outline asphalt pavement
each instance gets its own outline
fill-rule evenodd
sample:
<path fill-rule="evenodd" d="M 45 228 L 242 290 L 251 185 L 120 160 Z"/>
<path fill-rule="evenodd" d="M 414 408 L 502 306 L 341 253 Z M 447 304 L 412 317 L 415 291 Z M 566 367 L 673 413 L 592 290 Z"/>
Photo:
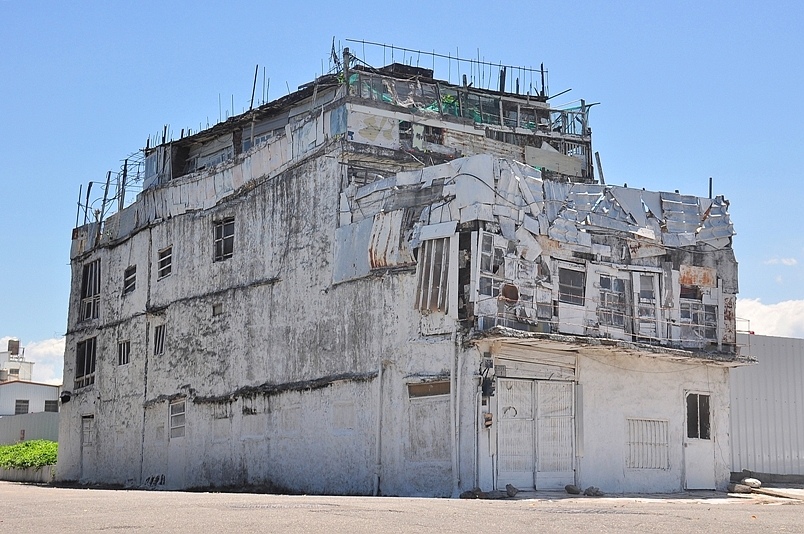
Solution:
<path fill-rule="evenodd" d="M 703 491 L 661 495 L 571 496 L 564 493 L 521 492 L 513 499 L 489 500 L 370 497 L 296 496 L 247 493 L 181 492 L 71 488 L 0 482 L 0 532 L 27 533 L 56 533 L 113 531 L 202 533 L 295 532 L 334 533 L 391 532 L 479 532 L 484 534 L 498 532 L 657 532 L 804 532 L 804 488 L 788 488 L 791 498 L 755 494 L 739 495 Z"/>

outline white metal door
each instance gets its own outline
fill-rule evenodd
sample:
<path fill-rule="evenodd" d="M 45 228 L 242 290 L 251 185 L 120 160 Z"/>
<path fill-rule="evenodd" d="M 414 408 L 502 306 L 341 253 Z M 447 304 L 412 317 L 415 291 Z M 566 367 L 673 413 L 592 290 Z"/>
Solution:
<path fill-rule="evenodd" d="M 510 483 L 520 489 L 562 489 L 565 485 L 574 483 L 574 404 L 573 383 L 500 378 L 497 386 L 498 404 L 498 472 L 497 487 L 501 488 Z"/>
<path fill-rule="evenodd" d="M 684 436 L 684 476 L 686 489 L 715 489 L 714 456 L 714 445 L 712 437 L 710 397 L 709 393 L 687 392 L 685 396 L 685 403 L 687 412 Z"/>
<path fill-rule="evenodd" d="M 499 378 L 497 387 L 498 419 L 498 468 L 497 487 L 501 488 L 510 483 L 520 489 L 533 489 L 535 467 L 534 448 L 533 386 L 534 382 L 530 380 Z"/>
<path fill-rule="evenodd" d="M 536 397 L 537 415 L 536 436 L 537 434 L 536 463 L 536 489 L 560 489 L 569 484 L 574 484 L 574 406 L 573 383 L 565 382 L 536 381 L 537 393 Z"/>
<path fill-rule="evenodd" d="M 95 434 L 94 415 L 81 416 L 81 470 L 80 481 L 94 481 L 94 460 Z"/>

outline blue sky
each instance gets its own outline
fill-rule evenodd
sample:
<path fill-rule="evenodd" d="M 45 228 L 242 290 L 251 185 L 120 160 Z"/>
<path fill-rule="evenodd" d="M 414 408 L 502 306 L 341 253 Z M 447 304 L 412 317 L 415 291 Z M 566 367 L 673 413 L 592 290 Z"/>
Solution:
<path fill-rule="evenodd" d="M 553 100 L 557 105 L 581 98 L 600 103 L 591 113 L 594 149 L 600 152 L 607 182 L 706 196 L 711 175 L 716 193 L 726 195 L 737 231 L 734 246 L 740 266 L 740 297 L 752 315 L 752 324 L 768 324 L 766 333 L 804 336 L 804 240 L 796 218 L 804 202 L 801 182 L 804 177 L 804 106 L 801 99 L 804 3 L 783 1 L 762 5 L 757 2 L 545 2 L 535 1 L 443 3 L 317 2 L 69 2 L 0 0 L 0 177 L 5 225 L 0 235 L 2 295 L 0 336 L 17 336 L 26 344 L 60 337 L 65 332 L 69 289 L 69 249 L 79 185 L 101 180 L 168 123 L 174 132 L 217 122 L 220 96 L 224 119 L 234 97 L 236 113 L 248 107 L 255 64 L 270 78 L 269 99 L 275 99 L 327 69 L 331 40 L 362 39 L 412 48 L 525 66 L 546 65 L 552 94 L 572 87 L 572 91 Z M 800 318 L 785 331 L 772 331 L 773 305 L 792 301 L 778 319 Z M 379 66 L 383 58 L 367 48 L 367 61 Z M 437 67 L 436 78 L 448 75 Z M 362 46 L 351 46 L 362 57 Z"/>

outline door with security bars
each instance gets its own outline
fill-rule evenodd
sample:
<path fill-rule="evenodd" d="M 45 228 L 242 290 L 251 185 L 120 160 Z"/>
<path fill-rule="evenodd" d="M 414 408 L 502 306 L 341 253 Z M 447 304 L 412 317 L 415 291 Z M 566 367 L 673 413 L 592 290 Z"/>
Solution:
<path fill-rule="evenodd" d="M 498 400 L 498 454 L 497 487 L 501 488 L 510 483 L 520 489 L 559 489 L 574 482 L 574 398 L 573 383 L 499 378 L 497 390 Z"/>

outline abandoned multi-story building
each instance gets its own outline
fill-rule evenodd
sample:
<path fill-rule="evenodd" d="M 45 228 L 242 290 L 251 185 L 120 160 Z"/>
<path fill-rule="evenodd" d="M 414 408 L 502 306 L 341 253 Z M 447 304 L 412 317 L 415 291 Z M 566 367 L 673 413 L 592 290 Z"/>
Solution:
<path fill-rule="evenodd" d="M 522 491 L 593 485 L 611 493 L 724 487 L 729 480 L 729 368 L 747 361 L 736 348 L 735 315 L 737 272 L 727 200 L 607 185 L 594 170 L 588 105 L 555 110 L 544 91 L 492 90 L 437 80 L 432 70 L 395 63 L 376 69 L 357 63 L 346 48 L 339 71 L 207 129 L 144 149 L 143 188 L 127 207 L 115 192 L 120 209 L 74 228 L 72 244 L 72 280 L 64 374 L 66 395 L 61 414 L 57 478 L 164 488 L 264 484 L 311 493 L 411 495 L 453 495 L 477 487 L 487 491 L 513 484 Z"/>

